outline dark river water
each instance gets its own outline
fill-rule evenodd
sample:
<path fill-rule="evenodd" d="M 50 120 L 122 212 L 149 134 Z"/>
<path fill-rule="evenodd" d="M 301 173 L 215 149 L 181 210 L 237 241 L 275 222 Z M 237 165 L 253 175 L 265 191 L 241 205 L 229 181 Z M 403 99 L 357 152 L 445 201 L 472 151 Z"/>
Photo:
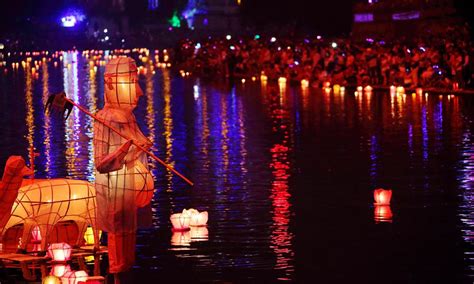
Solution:
<path fill-rule="evenodd" d="M 191 77 L 182 77 L 171 69 L 148 68 L 139 78 L 144 94 L 135 112 L 141 128 L 152 142 L 155 154 L 195 182 L 193 188 L 157 163 L 153 171 L 156 189 L 149 218 L 152 225 L 139 230 L 136 249 L 137 259 L 133 274 L 133 283 L 209 282 L 244 283 L 265 283 L 283 280 L 303 283 L 473 283 L 474 273 L 474 175 L 474 97 L 458 95 L 367 93 L 354 94 L 354 89 L 344 93 L 268 82 L 207 82 Z M 94 180 L 92 144 L 92 119 L 75 108 L 68 120 L 45 116 L 43 106 L 50 93 L 65 90 L 69 97 L 94 112 L 103 107 L 103 66 L 93 69 L 80 53 L 63 54 L 62 63 L 57 57 L 35 70 L 19 68 L 0 75 L 0 135 L 0 162 L 2 169 L 8 155 L 19 154 L 28 159 L 30 146 L 34 146 L 39 154 L 35 161 L 36 177 L 50 178 L 59 177 Z M 169 218 L 172 213 L 181 212 L 186 207 L 209 212 L 209 226 L 187 233 L 172 233 Z M 380 187 L 394 190 L 390 210 L 394 216 L 388 220 L 375 220 L 373 190 Z"/>

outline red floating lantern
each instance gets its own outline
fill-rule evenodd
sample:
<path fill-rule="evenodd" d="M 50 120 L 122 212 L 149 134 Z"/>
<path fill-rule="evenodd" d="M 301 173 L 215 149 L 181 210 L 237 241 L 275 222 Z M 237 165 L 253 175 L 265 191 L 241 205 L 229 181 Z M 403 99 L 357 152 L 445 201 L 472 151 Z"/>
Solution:
<path fill-rule="evenodd" d="M 392 194 L 392 190 L 379 189 L 375 189 L 374 191 L 374 195 L 375 205 L 390 205 L 390 202 Z"/>
<path fill-rule="evenodd" d="M 69 260 L 71 255 L 72 249 L 70 245 L 66 243 L 52 243 L 48 248 L 48 256 L 52 258 L 53 261 L 60 262 L 65 262 Z"/>

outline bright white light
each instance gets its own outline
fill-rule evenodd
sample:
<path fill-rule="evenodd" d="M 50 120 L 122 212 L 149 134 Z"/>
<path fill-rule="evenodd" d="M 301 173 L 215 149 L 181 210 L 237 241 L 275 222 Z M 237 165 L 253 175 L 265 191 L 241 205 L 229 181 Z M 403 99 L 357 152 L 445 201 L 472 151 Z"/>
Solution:
<path fill-rule="evenodd" d="M 271 37 L 270 41 L 273 42 L 277 41 L 276 40 L 276 38 L 275 37 Z"/>
<path fill-rule="evenodd" d="M 235 50 L 235 48 L 232 44 L 230 47 L 231 50 Z"/>
<path fill-rule="evenodd" d="M 199 43 L 198 42 L 195 46 L 195 49 L 200 49 L 201 48 L 201 44 Z"/>
<path fill-rule="evenodd" d="M 3 50 L 4 48 L 4 44 L 2 43 L 0 43 L 0 50 Z"/>
<path fill-rule="evenodd" d="M 122 43 L 125 42 L 125 39 L 122 39 Z"/>
<path fill-rule="evenodd" d="M 331 46 L 334 48 L 338 48 L 336 47 L 338 46 L 336 42 L 332 42 Z"/>
<path fill-rule="evenodd" d="M 103 32 L 106 33 L 108 32 L 108 29 L 104 29 Z"/>
<path fill-rule="evenodd" d="M 104 40 L 107 41 L 109 40 L 109 37 L 107 36 L 105 36 Z"/>
<path fill-rule="evenodd" d="M 68 16 L 66 16 L 61 18 L 62 26 L 65 27 L 74 27 L 76 25 L 77 21 L 76 17 L 72 15 Z"/>
<path fill-rule="evenodd" d="M 232 38 L 231 35 L 226 35 L 226 39 L 229 40 Z"/>
<path fill-rule="evenodd" d="M 320 40 L 322 38 L 319 34 L 316 38 L 318 39 L 316 40 Z"/>

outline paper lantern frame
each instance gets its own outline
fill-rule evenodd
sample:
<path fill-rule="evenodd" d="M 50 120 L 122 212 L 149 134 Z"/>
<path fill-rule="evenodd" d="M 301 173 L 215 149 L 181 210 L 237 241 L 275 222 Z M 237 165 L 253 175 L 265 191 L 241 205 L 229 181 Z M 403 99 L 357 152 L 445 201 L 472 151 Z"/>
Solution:
<path fill-rule="evenodd" d="M 23 230 L 18 248 L 26 252 L 30 244 L 39 242 L 40 246 L 35 248 L 40 250 L 45 251 L 52 238 L 53 231 L 58 232 L 58 224 L 65 222 L 74 222 L 79 232 L 77 238 L 70 241 L 73 246 L 82 246 L 84 233 L 88 225 L 96 229 L 96 192 L 94 186 L 87 181 L 67 179 L 32 180 L 23 178 L 23 174 L 30 169 L 26 166 L 23 158 L 18 156 L 11 156 L 7 162 L 0 190 L 0 217 L 0 235 L 3 244 L 15 242 L 20 238 L 13 240 L 9 230 L 18 226 L 23 226 Z M 93 232 L 98 235 L 98 229 Z"/>

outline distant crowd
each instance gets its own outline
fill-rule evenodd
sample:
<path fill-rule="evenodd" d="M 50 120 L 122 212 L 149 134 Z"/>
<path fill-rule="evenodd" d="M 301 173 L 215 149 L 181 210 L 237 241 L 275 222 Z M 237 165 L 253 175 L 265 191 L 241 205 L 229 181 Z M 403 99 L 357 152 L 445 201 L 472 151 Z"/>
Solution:
<path fill-rule="evenodd" d="M 420 87 L 451 88 L 474 88 L 474 82 L 474 49 L 465 30 L 451 27 L 445 35 L 431 35 L 417 39 L 388 41 L 369 38 L 358 42 L 347 39 L 327 39 L 317 36 L 302 38 L 280 38 L 257 35 L 251 38 L 234 38 L 230 35 L 218 38 L 210 38 L 200 41 L 184 40 L 175 50 L 175 60 L 178 68 L 198 76 L 212 79 L 225 78 L 235 79 L 257 77 L 264 73 L 271 81 L 285 76 L 290 81 L 308 80 L 312 85 L 320 85 L 327 80 L 334 84 L 353 85 L 371 85 L 378 86 L 401 85 L 409 88 Z"/>

